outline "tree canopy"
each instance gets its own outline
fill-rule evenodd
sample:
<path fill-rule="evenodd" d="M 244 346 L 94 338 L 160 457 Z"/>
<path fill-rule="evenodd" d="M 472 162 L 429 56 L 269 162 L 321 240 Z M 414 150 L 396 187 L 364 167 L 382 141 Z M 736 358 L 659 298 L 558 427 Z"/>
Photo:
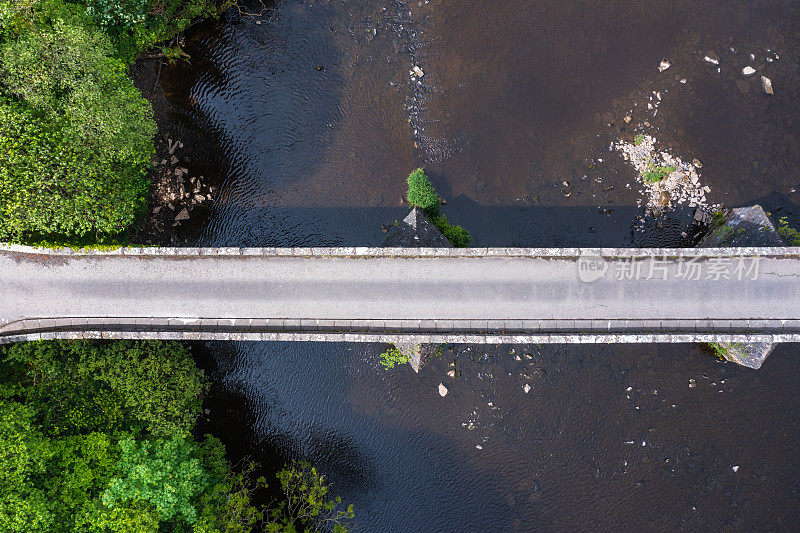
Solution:
<path fill-rule="evenodd" d="M 267 487 L 264 478 L 254 478 L 256 464 L 246 461 L 240 471 L 234 472 L 225 458 L 225 448 L 215 436 L 194 437 L 194 427 L 201 408 L 200 396 L 208 383 L 184 346 L 173 342 L 39 342 L 13 345 L 0 351 L 0 495 L 0 532 L 128 532 L 191 531 L 198 533 L 245 533 L 256 530 L 281 531 L 314 530 L 326 522 L 343 532 L 344 520 L 353 517 L 352 507 L 339 511 L 340 498 L 328 496 L 329 488 L 323 477 L 307 464 L 289 466 L 277 475 L 286 500 L 269 509 L 253 503 L 254 495 Z"/>

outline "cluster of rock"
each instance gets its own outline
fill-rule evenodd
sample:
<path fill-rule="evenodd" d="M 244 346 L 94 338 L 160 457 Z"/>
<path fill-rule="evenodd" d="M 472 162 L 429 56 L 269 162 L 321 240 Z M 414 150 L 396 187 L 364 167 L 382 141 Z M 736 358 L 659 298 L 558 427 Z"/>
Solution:
<path fill-rule="evenodd" d="M 726 74 L 733 79 L 738 90 L 743 94 L 747 94 L 756 86 L 760 86 L 761 91 L 768 95 L 774 95 L 773 81 L 764 74 L 765 65 L 779 60 L 780 56 L 769 48 L 763 52 L 763 59 L 758 59 L 755 53 L 742 53 L 734 47 L 729 47 L 730 56 L 724 60 L 714 51 L 707 52 L 703 59 L 707 64 L 716 69 L 717 73 L 722 74 L 723 67 L 734 67 L 727 70 Z"/>
<path fill-rule="evenodd" d="M 697 158 L 691 163 L 686 163 L 682 159 L 667 152 L 656 150 L 656 139 L 649 135 L 641 134 L 633 141 L 619 141 L 612 146 L 639 172 L 637 179 L 645 196 L 644 204 L 648 211 L 655 213 L 686 203 L 690 207 L 700 207 L 711 209 L 708 204 L 706 194 L 711 192 L 710 187 L 701 184 L 698 169 L 703 166 Z M 644 174 L 657 168 L 672 168 L 676 169 L 660 180 L 652 183 L 646 183 Z"/>
<path fill-rule="evenodd" d="M 151 198 L 152 208 L 150 221 L 157 233 L 163 233 L 168 226 L 177 227 L 184 221 L 189 219 L 191 211 L 196 207 L 212 201 L 212 195 L 215 191 L 215 187 L 203 183 L 203 176 L 190 177 L 187 166 L 190 161 L 189 156 L 180 156 L 178 151 L 185 146 L 181 141 L 166 137 L 161 160 L 154 160 L 154 173 L 153 186 Z"/>

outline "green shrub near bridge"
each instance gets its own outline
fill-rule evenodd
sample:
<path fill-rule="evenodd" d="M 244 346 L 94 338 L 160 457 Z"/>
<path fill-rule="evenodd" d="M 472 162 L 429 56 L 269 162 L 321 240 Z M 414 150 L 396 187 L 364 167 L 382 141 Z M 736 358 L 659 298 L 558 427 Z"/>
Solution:
<path fill-rule="evenodd" d="M 449 241 L 455 247 L 467 247 L 471 241 L 471 236 L 467 230 L 460 226 L 450 224 L 447 219 L 440 211 L 440 202 L 438 194 L 429 178 L 421 167 L 411 173 L 407 179 L 408 190 L 406 197 L 411 206 L 422 209 L 431 222 Z"/>

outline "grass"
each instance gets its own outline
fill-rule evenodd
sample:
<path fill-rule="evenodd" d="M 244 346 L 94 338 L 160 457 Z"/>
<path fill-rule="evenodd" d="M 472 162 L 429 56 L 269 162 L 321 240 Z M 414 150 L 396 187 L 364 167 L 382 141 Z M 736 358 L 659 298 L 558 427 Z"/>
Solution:
<path fill-rule="evenodd" d="M 651 160 L 648 164 L 648 168 L 642 175 L 644 182 L 648 184 L 656 183 L 661 181 L 677 170 L 676 166 L 668 165 L 657 165 Z"/>
<path fill-rule="evenodd" d="M 721 240 L 721 245 L 726 245 L 726 242 L 733 236 L 735 232 L 733 228 L 729 226 L 721 226 L 716 228 L 713 233 L 715 237 Z"/>
<path fill-rule="evenodd" d="M 709 343 L 709 347 L 713 350 L 714 354 L 721 360 L 726 360 L 725 356 L 729 351 L 719 343 Z"/>
<path fill-rule="evenodd" d="M 645 139 L 645 135 L 643 134 L 639 134 L 635 136 L 634 141 L 634 146 L 639 146 L 644 143 Z"/>
<path fill-rule="evenodd" d="M 725 361 L 727 360 L 727 356 L 731 354 L 731 352 L 744 352 L 746 347 L 743 343 L 730 343 L 726 346 L 720 343 L 708 343 L 709 347 L 713 350 L 714 354 L 721 360 Z"/>
<path fill-rule="evenodd" d="M 786 241 L 788 245 L 793 246 L 800 246 L 800 231 L 794 228 L 790 227 L 788 221 L 787 217 L 781 217 L 778 224 L 777 231 Z"/>

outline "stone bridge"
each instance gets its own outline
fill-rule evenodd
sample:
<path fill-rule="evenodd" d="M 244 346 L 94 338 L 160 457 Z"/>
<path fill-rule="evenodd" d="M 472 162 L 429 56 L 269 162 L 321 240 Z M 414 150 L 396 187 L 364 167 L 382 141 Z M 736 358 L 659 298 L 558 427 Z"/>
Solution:
<path fill-rule="evenodd" d="M 800 342 L 800 247 L 659 249 L 397 248 L 122 248 L 110 251 L 44 249 L 2 244 L 0 256 L 0 343 L 57 338 L 92 338 L 376 342 L 427 344 L 450 343 L 619 343 L 702 342 L 749 343 Z"/>

